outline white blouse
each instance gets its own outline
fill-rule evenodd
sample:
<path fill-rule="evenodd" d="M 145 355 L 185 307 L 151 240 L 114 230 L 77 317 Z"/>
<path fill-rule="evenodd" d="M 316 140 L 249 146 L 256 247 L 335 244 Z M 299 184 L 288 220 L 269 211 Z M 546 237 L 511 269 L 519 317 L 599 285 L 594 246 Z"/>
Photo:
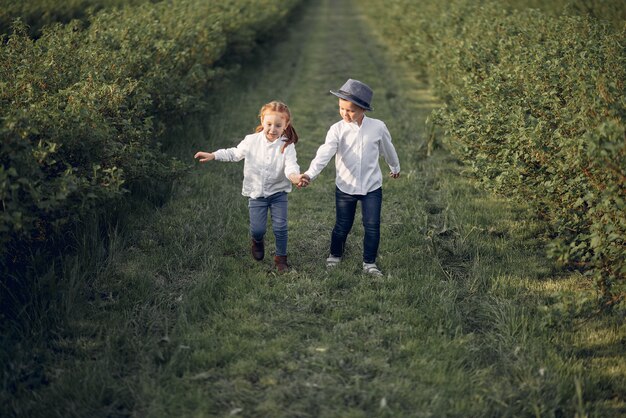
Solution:
<path fill-rule="evenodd" d="M 293 183 L 287 177 L 292 174 L 300 174 L 300 169 L 297 160 L 294 144 L 289 144 L 281 154 L 281 148 L 284 144 L 283 137 L 272 142 L 268 141 L 262 131 L 246 136 L 236 147 L 218 150 L 213 153 L 217 161 L 236 162 L 244 159 L 244 174 L 242 195 L 253 198 L 268 197 L 280 191 L 291 192 Z"/>
<path fill-rule="evenodd" d="M 379 155 L 382 154 L 392 173 L 396 174 L 400 172 L 399 158 L 391 141 L 391 136 L 386 126 L 382 121 L 364 116 L 360 127 L 356 122 L 348 123 L 342 120 L 332 125 L 327 134 L 325 143 L 320 146 L 309 168 L 305 173 L 312 179 L 316 178 L 333 156 L 335 156 L 336 176 L 336 185 L 343 192 L 349 194 L 364 195 L 382 186 L 382 175 L 379 164 Z"/>

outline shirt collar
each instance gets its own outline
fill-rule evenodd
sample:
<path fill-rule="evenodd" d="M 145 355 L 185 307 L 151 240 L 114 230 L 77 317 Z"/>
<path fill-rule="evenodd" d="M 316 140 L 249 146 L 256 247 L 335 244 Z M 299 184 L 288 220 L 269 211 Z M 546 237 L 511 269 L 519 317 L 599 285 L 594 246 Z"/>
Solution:
<path fill-rule="evenodd" d="M 259 132 L 261 133 L 261 137 L 264 143 L 268 146 L 276 145 L 278 143 L 282 144 L 287 138 L 283 135 L 273 142 L 268 140 L 266 136 L 263 132 Z"/>
<path fill-rule="evenodd" d="M 365 123 L 368 118 L 365 114 L 360 125 L 360 127 L 357 122 L 354 121 L 349 123 L 345 122 L 342 118 L 342 121 L 345 125 L 346 126 L 352 129 L 357 129 L 357 130 L 364 126 Z"/>

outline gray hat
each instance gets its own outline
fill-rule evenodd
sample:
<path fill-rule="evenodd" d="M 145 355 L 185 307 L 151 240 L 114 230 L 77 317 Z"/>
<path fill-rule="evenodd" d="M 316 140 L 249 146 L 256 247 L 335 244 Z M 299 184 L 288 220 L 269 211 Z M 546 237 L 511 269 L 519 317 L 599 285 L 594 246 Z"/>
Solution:
<path fill-rule="evenodd" d="M 373 94 L 373 92 L 371 88 L 358 80 L 348 79 L 338 91 L 329 90 L 332 94 L 338 97 L 349 101 L 366 110 L 372 110 L 370 104 Z"/>

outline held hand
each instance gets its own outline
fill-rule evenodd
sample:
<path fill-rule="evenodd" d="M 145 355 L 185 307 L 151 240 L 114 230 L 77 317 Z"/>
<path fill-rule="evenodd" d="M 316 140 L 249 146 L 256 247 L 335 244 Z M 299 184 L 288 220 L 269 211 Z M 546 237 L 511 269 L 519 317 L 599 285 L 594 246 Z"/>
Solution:
<path fill-rule="evenodd" d="M 306 184 L 307 186 L 309 182 L 308 180 L 308 176 L 301 174 L 294 174 L 296 173 L 289 175 L 289 178 L 293 184 L 297 186 L 299 188 L 306 187 Z"/>
<path fill-rule="evenodd" d="M 194 159 L 198 159 L 201 163 L 207 162 L 215 159 L 215 157 L 213 153 L 203 152 L 198 152 L 194 155 Z"/>
<path fill-rule="evenodd" d="M 294 173 L 288 176 L 289 180 L 293 183 L 291 184 L 297 185 L 299 184 L 301 177 L 301 175 L 299 174 Z"/>
<path fill-rule="evenodd" d="M 395 179 L 399 178 L 400 176 L 400 172 L 396 173 L 390 172 L 389 176 Z"/>
<path fill-rule="evenodd" d="M 302 188 L 307 187 L 310 183 L 310 178 L 308 175 L 304 174 L 303 174 L 299 176 L 300 178 L 300 180 L 297 186 L 298 188 Z"/>

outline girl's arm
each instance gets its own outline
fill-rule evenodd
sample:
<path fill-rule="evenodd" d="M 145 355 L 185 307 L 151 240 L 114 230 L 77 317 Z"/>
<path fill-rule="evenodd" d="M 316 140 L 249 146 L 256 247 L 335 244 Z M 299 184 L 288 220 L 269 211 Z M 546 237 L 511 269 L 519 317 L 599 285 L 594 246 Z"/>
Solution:
<path fill-rule="evenodd" d="M 206 152 L 197 152 L 193 157 L 197 159 L 202 163 L 207 162 L 213 160 L 221 161 L 234 162 L 239 161 L 245 157 L 249 142 L 248 137 L 247 137 L 239 143 L 237 147 L 222 149 L 217 150 L 212 153 Z"/>
<path fill-rule="evenodd" d="M 194 159 L 198 159 L 201 163 L 207 162 L 215 159 L 215 155 L 213 153 L 205 152 L 199 151 L 201 152 L 197 152 L 194 156 Z"/>
<path fill-rule="evenodd" d="M 294 144 L 289 144 L 284 150 L 285 165 L 284 172 L 285 176 L 294 184 L 298 184 L 300 181 L 300 168 L 297 162 L 297 156 Z"/>
<path fill-rule="evenodd" d="M 237 145 L 237 147 L 222 149 L 215 151 L 215 159 L 219 161 L 232 162 L 236 162 L 241 160 L 245 158 L 247 151 L 249 143 L 248 137 L 247 137 Z"/>

